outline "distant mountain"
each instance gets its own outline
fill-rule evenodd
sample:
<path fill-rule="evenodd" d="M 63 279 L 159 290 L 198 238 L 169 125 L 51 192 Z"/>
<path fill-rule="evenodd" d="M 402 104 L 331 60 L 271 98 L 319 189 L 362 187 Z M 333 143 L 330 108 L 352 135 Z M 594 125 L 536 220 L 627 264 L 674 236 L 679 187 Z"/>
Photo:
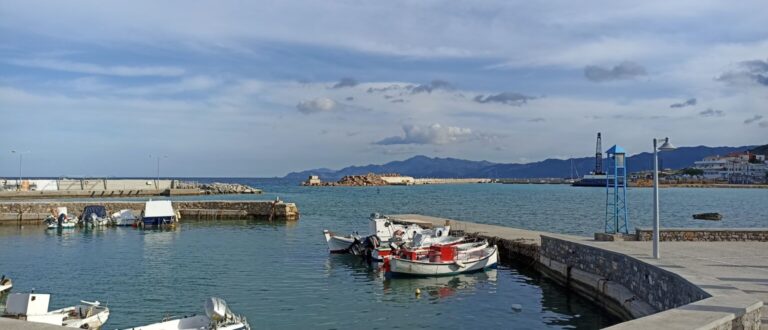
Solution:
<path fill-rule="evenodd" d="M 751 153 L 761 155 L 768 155 L 768 144 L 760 146 L 754 148 L 750 150 Z"/>
<path fill-rule="evenodd" d="M 474 161 L 451 158 L 432 158 L 425 156 L 416 156 L 400 161 L 395 161 L 380 165 L 352 166 L 336 171 L 324 168 L 290 173 L 284 177 L 287 179 L 300 180 L 306 179 L 309 175 L 318 175 L 325 181 L 337 180 L 346 175 L 360 175 L 370 173 L 396 173 L 421 178 L 509 178 L 578 177 L 588 173 L 595 168 L 595 157 L 585 157 L 562 160 L 558 159 L 548 159 L 543 161 L 521 164 L 513 164 L 494 163 L 486 161 Z M 699 146 L 695 147 L 681 147 L 672 151 L 659 153 L 660 167 L 664 168 L 679 169 L 692 166 L 694 162 L 707 156 L 727 154 L 731 152 L 749 150 L 755 146 L 729 147 L 714 147 Z M 652 153 L 641 153 L 627 158 L 627 168 L 632 172 L 652 169 Z"/>

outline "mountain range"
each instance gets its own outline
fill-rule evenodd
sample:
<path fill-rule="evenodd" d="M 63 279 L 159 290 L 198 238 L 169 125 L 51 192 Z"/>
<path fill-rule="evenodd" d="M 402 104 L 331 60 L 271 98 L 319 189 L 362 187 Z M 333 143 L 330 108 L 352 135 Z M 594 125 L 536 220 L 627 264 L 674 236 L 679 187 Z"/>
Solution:
<path fill-rule="evenodd" d="M 338 170 L 323 168 L 290 173 L 285 176 L 286 179 L 305 179 L 310 175 L 319 175 L 321 179 L 326 181 L 337 180 L 346 175 L 361 175 L 369 173 L 394 173 L 421 178 L 561 178 L 578 177 L 593 171 L 595 167 L 595 156 L 566 159 L 547 159 L 542 161 L 527 163 L 496 163 L 485 161 L 476 161 L 451 158 L 435 158 L 419 155 L 400 161 L 394 161 L 379 165 L 351 166 Z M 692 166 L 694 162 L 708 156 L 725 154 L 750 150 L 764 150 L 766 146 L 717 147 L 698 146 L 694 147 L 681 147 L 671 151 L 659 153 L 660 168 L 680 169 Z M 629 172 L 648 170 L 652 169 L 652 154 L 647 152 L 634 155 L 627 158 L 627 167 Z"/>

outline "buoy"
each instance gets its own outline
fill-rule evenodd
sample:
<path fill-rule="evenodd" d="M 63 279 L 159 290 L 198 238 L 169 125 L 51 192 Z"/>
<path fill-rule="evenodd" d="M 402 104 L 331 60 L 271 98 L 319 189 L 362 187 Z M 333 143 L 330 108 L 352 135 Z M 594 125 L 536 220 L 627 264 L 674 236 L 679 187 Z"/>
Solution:
<path fill-rule="evenodd" d="M 415 294 L 417 297 L 420 296 L 421 292 L 422 291 L 418 288 L 415 289 Z"/>

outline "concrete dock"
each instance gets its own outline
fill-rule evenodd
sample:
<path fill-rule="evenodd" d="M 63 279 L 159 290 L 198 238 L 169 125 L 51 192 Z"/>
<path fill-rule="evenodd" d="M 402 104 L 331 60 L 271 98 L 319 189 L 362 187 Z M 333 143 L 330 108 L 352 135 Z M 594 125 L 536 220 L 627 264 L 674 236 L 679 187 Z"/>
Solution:
<path fill-rule="evenodd" d="M 410 214 L 389 216 L 397 223 L 413 223 L 428 227 L 444 225 L 448 220 L 453 230 L 485 238 L 499 246 L 502 260 L 521 259 L 529 261 L 541 272 L 626 320 L 610 329 L 768 329 L 768 308 L 762 305 L 768 301 L 768 242 L 761 239 L 768 234 L 768 229 L 732 230 L 727 229 L 689 230 L 675 229 L 668 232 L 667 239 L 681 238 L 676 241 L 662 241 L 660 245 L 661 259 L 652 259 L 652 249 L 650 241 L 596 241 L 591 238 L 556 234 Z M 638 229 L 638 236 L 643 236 L 643 229 Z"/>
<path fill-rule="evenodd" d="M 182 219 L 208 219 L 212 220 L 235 219 L 267 219 L 292 221 L 299 219 L 299 211 L 295 203 L 289 203 L 281 201 L 172 201 L 174 209 L 179 211 Z M 125 209 L 131 209 L 137 216 L 144 210 L 145 201 L 114 201 L 94 200 L 88 201 L 66 202 L 51 200 L 53 201 L 44 201 L 0 202 L 0 225 L 42 224 L 42 220 L 51 213 L 57 207 L 67 207 L 69 212 L 79 216 L 86 205 L 104 205 L 110 213 Z"/>

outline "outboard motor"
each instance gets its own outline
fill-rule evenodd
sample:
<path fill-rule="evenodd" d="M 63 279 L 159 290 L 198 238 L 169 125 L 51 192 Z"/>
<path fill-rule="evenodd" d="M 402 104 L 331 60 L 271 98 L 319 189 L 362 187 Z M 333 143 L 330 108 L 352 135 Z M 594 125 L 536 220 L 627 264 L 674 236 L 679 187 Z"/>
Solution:
<path fill-rule="evenodd" d="M 63 227 L 63 223 L 66 217 L 67 216 L 63 213 L 60 213 L 58 217 L 58 228 L 62 228 Z"/>

